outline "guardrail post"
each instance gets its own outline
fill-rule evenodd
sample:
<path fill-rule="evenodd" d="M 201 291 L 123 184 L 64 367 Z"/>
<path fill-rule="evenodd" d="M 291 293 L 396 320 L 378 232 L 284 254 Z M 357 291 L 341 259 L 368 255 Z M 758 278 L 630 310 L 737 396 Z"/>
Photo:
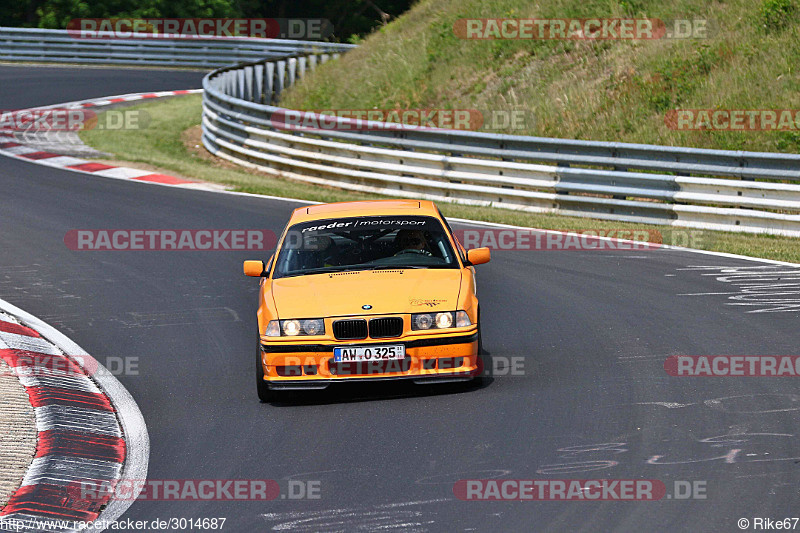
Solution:
<path fill-rule="evenodd" d="M 273 100 L 274 84 L 274 80 L 275 66 L 274 62 L 269 62 L 265 64 L 265 75 L 264 82 L 265 80 L 264 96 L 265 104 L 271 105 Z"/>
<path fill-rule="evenodd" d="M 742 169 L 743 168 L 747 167 L 747 162 L 744 158 L 739 161 L 739 165 Z M 755 178 L 747 176 L 743 176 L 741 179 L 745 181 L 755 181 Z"/>
<path fill-rule="evenodd" d="M 304 55 L 303 57 L 298 58 L 298 77 L 300 78 L 304 77 L 306 71 L 307 59 Z"/>
<path fill-rule="evenodd" d="M 253 66 L 248 66 L 243 69 L 245 78 L 244 89 L 244 99 L 250 101 L 254 101 L 253 74 Z"/>
<path fill-rule="evenodd" d="M 275 97 L 276 101 L 279 99 L 280 95 L 283 90 L 285 86 L 286 61 L 279 60 L 275 63 L 277 63 L 277 73 L 275 87 Z"/>
<path fill-rule="evenodd" d="M 225 79 L 226 77 L 225 83 L 226 89 L 225 93 L 230 96 L 235 96 L 235 84 L 236 76 L 235 72 L 228 71 L 224 73 Z"/>
<path fill-rule="evenodd" d="M 290 58 L 288 61 L 288 76 L 287 87 L 293 86 L 295 84 L 297 63 L 297 58 Z"/>
<path fill-rule="evenodd" d="M 244 99 L 245 87 L 245 76 L 243 68 L 236 71 L 238 75 L 237 77 L 236 90 L 235 96 L 240 99 Z"/>
<path fill-rule="evenodd" d="M 566 168 L 571 167 L 569 163 L 558 162 L 556 166 L 558 167 L 562 167 Z M 559 194 L 565 195 L 565 196 L 570 194 L 569 191 L 559 191 Z M 559 182 L 561 178 L 557 170 L 557 175 L 559 175 Z"/>
<path fill-rule="evenodd" d="M 258 64 L 254 66 L 253 83 L 254 81 L 254 94 L 253 101 L 257 103 L 262 103 L 263 99 L 262 88 L 263 90 L 264 70 L 264 64 Z"/>
<path fill-rule="evenodd" d="M 618 171 L 627 172 L 628 170 L 627 168 L 616 165 L 613 168 Z M 616 195 L 612 195 L 612 198 L 620 200 L 625 200 L 626 196 L 622 195 L 618 195 L 614 194 Z"/>
<path fill-rule="evenodd" d="M 236 76 L 234 72 L 229 71 L 224 73 L 226 79 L 225 84 L 226 87 L 225 94 L 229 96 L 235 96 L 235 80 Z"/>
<path fill-rule="evenodd" d="M 313 55 L 309 56 L 309 70 L 314 70 L 316 67 L 318 63 L 318 56 L 316 55 Z"/>

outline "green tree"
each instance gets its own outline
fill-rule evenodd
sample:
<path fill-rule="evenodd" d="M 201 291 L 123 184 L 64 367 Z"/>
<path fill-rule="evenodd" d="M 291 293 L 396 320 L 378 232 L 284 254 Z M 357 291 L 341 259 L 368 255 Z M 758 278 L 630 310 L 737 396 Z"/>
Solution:
<path fill-rule="evenodd" d="M 363 36 L 404 12 L 410 7 L 412 0 L 19 0 L 0 4 L 0 25 L 20 27 L 65 28 L 70 20 L 78 18 L 100 18 L 113 17 L 150 18 L 170 17 L 179 18 L 208 17 L 286 18 L 316 18 L 327 19 L 333 24 L 334 32 L 333 39 L 343 41 L 354 35 Z"/>

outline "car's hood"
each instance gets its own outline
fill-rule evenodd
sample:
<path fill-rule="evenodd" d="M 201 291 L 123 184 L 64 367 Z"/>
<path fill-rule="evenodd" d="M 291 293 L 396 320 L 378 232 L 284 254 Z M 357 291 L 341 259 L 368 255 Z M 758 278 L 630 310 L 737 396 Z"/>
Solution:
<path fill-rule="evenodd" d="M 457 269 L 406 269 L 402 270 L 370 270 L 300 276 L 276 279 L 272 283 L 272 293 L 280 319 L 305 318 L 369 314 L 415 313 L 429 311 L 455 311 L 460 288 L 461 271 Z M 372 306 L 366 310 L 362 306 Z"/>

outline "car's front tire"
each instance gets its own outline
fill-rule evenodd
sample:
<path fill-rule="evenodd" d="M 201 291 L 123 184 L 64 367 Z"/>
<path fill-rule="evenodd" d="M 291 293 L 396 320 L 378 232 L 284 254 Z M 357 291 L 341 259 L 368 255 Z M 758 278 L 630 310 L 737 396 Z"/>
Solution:
<path fill-rule="evenodd" d="M 483 345 L 482 336 L 481 318 L 480 309 L 478 312 L 477 324 L 478 328 L 478 355 L 480 356 L 484 354 L 485 352 Z"/>
<path fill-rule="evenodd" d="M 275 392 L 271 390 L 268 384 L 264 379 L 264 374 L 262 360 L 262 355 L 260 341 L 257 346 L 256 367 L 257 391 L 259 399 L 263 403 L 267 403 L 273 401 L 275 398 Z"/>
<path fill-rule="evenodd" d="M 478 383 L 482 381 L 484 375 L 488 374 L 487 373 L 484 366 L 485 363 L 483 359 L 485 352 L 483 345 L 482 336 L 482 330 L 480 318 L 480 310 L 478 313 L 478 339 L 477 356 L 479 360 L 478 367 L 482 371 L 473 378 L 472 383 Z"/>

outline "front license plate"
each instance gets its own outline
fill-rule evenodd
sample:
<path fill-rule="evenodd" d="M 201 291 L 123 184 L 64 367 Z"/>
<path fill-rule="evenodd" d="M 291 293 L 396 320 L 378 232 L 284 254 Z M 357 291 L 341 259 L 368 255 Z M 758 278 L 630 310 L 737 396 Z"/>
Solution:
<path fill-rule="evenodd" d="M 334 347 L 334 361 L 339 362 L 383 361 L 388 360 L 401 360 L 405 358 L 405 345 L 376 345 L 372 346 L 360 346 Z"/>

